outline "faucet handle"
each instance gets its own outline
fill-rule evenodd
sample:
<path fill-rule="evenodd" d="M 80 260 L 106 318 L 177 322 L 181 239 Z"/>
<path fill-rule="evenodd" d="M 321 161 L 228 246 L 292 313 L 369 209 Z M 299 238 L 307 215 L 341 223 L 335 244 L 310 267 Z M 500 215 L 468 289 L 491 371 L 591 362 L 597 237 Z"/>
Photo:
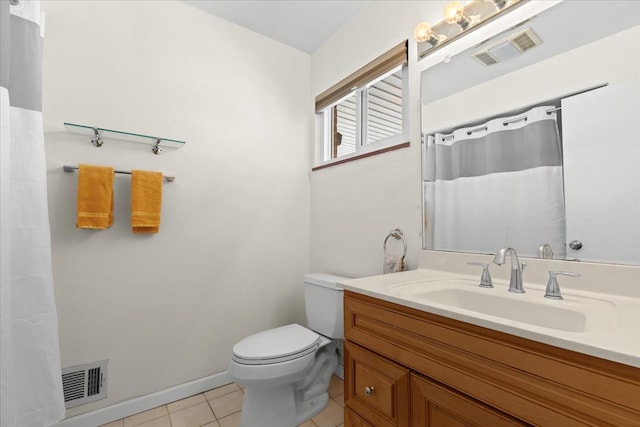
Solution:
<path fill-rule="evenodd" d="M 539 246 L 537 253 L 537 257 L 541 259 L 552 259 L 554 258 L 554 254 L 551 246 L 547 243 L 544 243 Z"/>
<path fill-rule="evenodd" d="M 545 294 L 545 298 L 554 299 L 563 299 L 557 280 L 556 275 L 564 275 L 574 277 L 578 277 L 581 275 L 573 272 L 561 271 L 549 271 L 549 279 L 546 290 Z"/>
<path fill-rule="evenodd" d="M 485 288 L 493 288 L 492 280 L 489 271 L 489 263 L 471 262 L 466 263 L 469 265 L 475 265 L 482 266 L 483 268 L 481 279 L 479 286 Z"/>

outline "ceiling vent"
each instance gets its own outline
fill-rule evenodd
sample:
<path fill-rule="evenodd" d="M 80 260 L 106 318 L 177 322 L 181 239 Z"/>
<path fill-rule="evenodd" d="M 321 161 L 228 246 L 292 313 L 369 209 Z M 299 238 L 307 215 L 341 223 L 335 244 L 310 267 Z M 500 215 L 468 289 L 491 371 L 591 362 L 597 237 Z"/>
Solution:
<path fill-rule="evenodd" d="M 106 392 L 106 377 L 108 360 L 104 360 L 96 362 L 82 365 L 74 366 L 62 369 L 62 378 L 65 407 L 68 408 L 80 405 L 107 397 Z"/>
<path fill-rule="evenodd" d="M 540 39 L 530 27 L 495 43 L 473 54 L 473 56 L 487 66 L 492 65 L 519 56 L 526 51 L 542 43 Z"/>

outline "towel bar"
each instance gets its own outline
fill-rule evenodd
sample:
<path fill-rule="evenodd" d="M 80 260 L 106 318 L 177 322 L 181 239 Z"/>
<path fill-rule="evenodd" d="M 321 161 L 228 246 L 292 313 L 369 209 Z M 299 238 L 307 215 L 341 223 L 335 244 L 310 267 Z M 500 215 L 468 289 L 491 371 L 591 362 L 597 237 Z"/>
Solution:
<path fill-rule="evenodd" d="M 384 241 L 383 246 L 384 253 L 387 257 L 389 254 L 387 251 L 387 242 L 390 237 L 392 237 L 396 239 L 397 240 L 401 240 L 403 244 L 404 248 L 402 256 L 402 261 L 406 257 L 407 251 L 407 245 L 405 239 L 404 239 L 402 230 L 399 228 L 395 228 L 397 229 L 392 230 L 386 237 Z"/>
<path fill-rule="evenodd" d="M 404 261 L 407 253 L 407 245 L 405 239 L 404 239 L 402 230 L 400 228 L 396 228 L 389 233 L 386 237 L 383 244 L 384 260 L 383 269 L 383 273 L 392 273 L 396 272 L 405 271 L 407 267 Z M 401 240 L 404 248 L 402 256 L 400 257 L 390 255 L 387 250 L 387 242 L 390 237 L 392 237 L 397 240 Z"/>
<path fill-rule="evenodd" d="M 68 165 L 63 165 L 63 170 L 66 172 L 73 172 L 79 169 L 78 166 Z M 175 176 L 169 176 L 163 175 L 163 179 L 168 182 L 172 182 L 175 181 Z M 115 173 L 120 174 L 124 174 L 131 175 L 131 171 L 128 171 L 114 170 Z"/>

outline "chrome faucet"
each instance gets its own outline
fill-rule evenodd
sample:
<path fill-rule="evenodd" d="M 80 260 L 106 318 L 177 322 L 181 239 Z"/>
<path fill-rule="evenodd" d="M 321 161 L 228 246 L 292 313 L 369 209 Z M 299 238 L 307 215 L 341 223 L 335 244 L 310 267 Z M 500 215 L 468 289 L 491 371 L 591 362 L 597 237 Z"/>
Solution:
<path fill-rule="evenodd" d="M 502 247 L 496 254 L 493 260 L 494 263 L 500 265 L 504 264 L 506 255 L 511 255 L 511 271 L 509 292 L 520 293 L 524 293 L 525 291 L 523 287 L 522 274 L 526 264 L 520 264 L 516 251 L 510 247 Z"/>
<path fill-rule="evenodd" d="M 554 257 L 553 251 L 550 245 L 546 243 L 544 243 L 539 246 L 537 253 L 537 257 L 541 259 L 553 259 Z"/>

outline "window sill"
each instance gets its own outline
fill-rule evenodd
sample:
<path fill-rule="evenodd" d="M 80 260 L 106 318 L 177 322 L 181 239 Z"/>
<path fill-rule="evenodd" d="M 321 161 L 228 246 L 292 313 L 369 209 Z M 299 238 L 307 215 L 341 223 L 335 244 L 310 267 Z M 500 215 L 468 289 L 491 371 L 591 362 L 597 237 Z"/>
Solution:
<path fill-rule="evenodd" d="M 317 166 L 313 167 L 311 171 L 316 171 L 322 169 L 346 163 L 364 158 L 404 148 L 411 146 L 409 140 L 407 142 L 402 143 L 378 149 L 359 154 L 353 155 L 349 157 L 345 157 L 339 158 Z"/>

